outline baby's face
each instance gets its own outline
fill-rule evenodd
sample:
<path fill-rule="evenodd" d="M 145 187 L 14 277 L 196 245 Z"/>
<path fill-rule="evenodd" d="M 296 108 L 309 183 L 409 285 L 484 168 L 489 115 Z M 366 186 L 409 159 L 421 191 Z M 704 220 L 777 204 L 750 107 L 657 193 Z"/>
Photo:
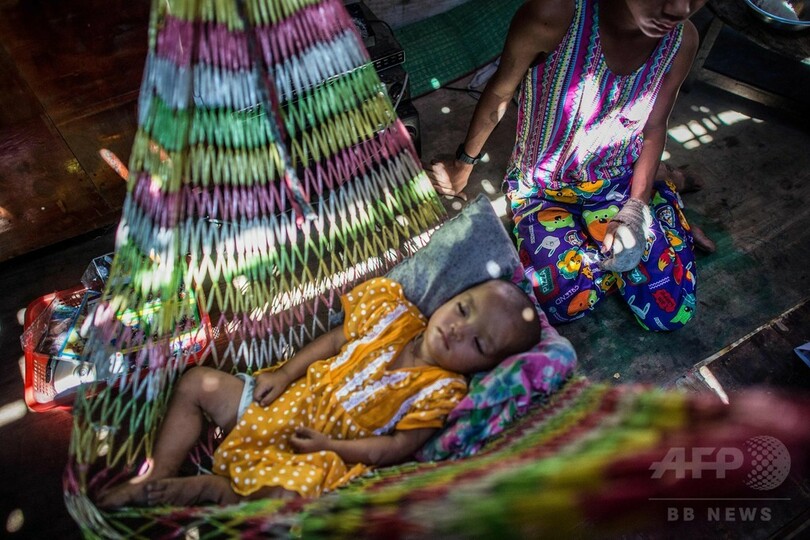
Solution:
<path fill-rule="evenodd" d="M 488 281 L 458 295 L 438 308 L 430 318 L 424 335 L 423 354 L 430 358 L 440 367 L 457 373 L 468 374 L 491 369 L 514 349 L 520 332 L 526 323 L 519 319 L 522 315 L 503 283 Z"/>

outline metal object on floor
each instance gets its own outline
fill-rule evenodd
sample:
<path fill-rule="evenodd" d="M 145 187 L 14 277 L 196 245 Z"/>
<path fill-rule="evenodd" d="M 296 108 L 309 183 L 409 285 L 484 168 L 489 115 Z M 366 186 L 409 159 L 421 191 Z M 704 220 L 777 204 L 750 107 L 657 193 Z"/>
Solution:
<path fill-rule="evenodd" d="M 397 40 L 390 25 L 377 17 L 365 3 L 359 0 L 344 0 L 344 4 L 361 36 L 377 73 L 391 100 L 397 115 L 403 123 L 414 144 L 417 154 L 421 156 L 421 138 L 419 117 L 418 112 L 411 102 L 411 92 L 408 73 L 402 68 L 405 58 L 405 52 Z"/>
<path fill-rule="evenodd" d="M 706 68 L 705 64 L 723 27 L 728 26 L 762 48 L 801 63 L 810 57 L 810 34 L 776 31 L 755 18 L 748 8 L 738 0 L 710 0 L 707 6 L 713 15 L 711 22 L 706 30 L 702 32 L 700 46 L 695 58 L 691 71 L 683 87 L 688 90 L 694 83 L 699 80 L 737 95 L 773 108 L 799 113 L 806 113 L 810 108 L 810 104 L 794 100 L 729 76 Z"/>
<path fill-rule="evenodd" d="M 804 0 L 745 0 L 745 2 L 756 16 L 766 24 L 779 30 L 796 31 L 804 30 L 810 28 L 810 10 Z"/>

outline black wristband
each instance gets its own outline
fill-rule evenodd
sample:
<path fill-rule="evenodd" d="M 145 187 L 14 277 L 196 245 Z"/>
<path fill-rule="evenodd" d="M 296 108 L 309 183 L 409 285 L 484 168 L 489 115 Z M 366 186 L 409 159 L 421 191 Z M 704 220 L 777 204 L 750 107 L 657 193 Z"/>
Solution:
<path fill-rule="evenodd" d="M 461 162 L 472 165 L 476 165 L 480 161 L 483 156 L 483 152 L 477 156 L 473 157 L 467 154 L 464 150 L 464 145 L 465 144 L 461 143 L 458 148 L 455 155 L 455 159 Z"/>

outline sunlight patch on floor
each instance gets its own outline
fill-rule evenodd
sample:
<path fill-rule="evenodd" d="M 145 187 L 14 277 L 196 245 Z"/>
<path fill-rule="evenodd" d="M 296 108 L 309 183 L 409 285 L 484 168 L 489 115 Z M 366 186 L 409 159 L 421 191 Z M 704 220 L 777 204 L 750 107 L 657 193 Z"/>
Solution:
<path fill-rule="evenodd" d="M 24 523 L 24 517 L 23 513 L 21 509 L 13 509 L 9 514 L 6 523 L 6 531 L 9 533 L 14 533 L 19 531 L 22 527 Z"/>
<path fill-rule="evenodd" d="M 28 413 L 28 408 L 23 400 L 18 400 L 0 407 L 0 427 L 8 425 L 24 417 Z"/>
<path fill-rule="evenodd" d="M 489 195 L 495 195 L 499 190 L 494 186 L 490 180 L 486 179 L 481 179 L 481 186 L 485 192 Z"/>
<path fill-rule="evenodd" d="M 507 214 L 507 201 L 505 195 L 490 201 L 491 204 L 498 217 L 505 217 Z"/>
<path fill-rule="evenodd" d="M 709 108 L 692 106 L 692 110 L 702 117 L 691 120 L 686 123 L 671 127 L 668 131 L 668 135 L 687 149 L 694 149 L 711 142 L 715 139 L 711 133 L 719 131 L 722 126 L 730 126 L 743 121 L 751 121 L 755 123 L 762 123 L 763 121 L 733 110 L 724 111 L 714 114 Z"/>
<path fill-rule="evenodd" d="M 724 404 L 729 405 L 729 399 L 727 394 L 718 379 L 714 375 L 707 365 L 699 368 L 699 372 L 705 383 L 720 399 Z"/>

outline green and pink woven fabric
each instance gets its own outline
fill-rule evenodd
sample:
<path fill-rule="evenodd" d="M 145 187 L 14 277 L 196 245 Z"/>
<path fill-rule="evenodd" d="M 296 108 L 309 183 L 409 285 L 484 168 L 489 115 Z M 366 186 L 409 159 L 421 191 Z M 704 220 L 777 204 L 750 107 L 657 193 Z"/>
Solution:
<path fill-rule="evenodd" d="M 137 130 L 129 163 L 130 177 L 109 280 L 88 329 L 84 360 L 93 364 L 97 380 L 75 401 L 73 437 L 66 480 L 66 500 L 73 515 L 90 530 L 105 531 L 105 522 L 88 497 L 96 490 L 135 471 L 151 453 L 158 422 L 177 376 L 190 363 L 201 362 L 230 371 L 251 371 L 272 364 L 330 328 L 330 313 L 339 307 L 339 294 L 357 283 L 385 271 L 423 245 L 445 214 L 423 170 L 404 126 L 399 120 L 341 0 L 155 0 L 152 6 L 147 57 L 140 94 Z"/>

